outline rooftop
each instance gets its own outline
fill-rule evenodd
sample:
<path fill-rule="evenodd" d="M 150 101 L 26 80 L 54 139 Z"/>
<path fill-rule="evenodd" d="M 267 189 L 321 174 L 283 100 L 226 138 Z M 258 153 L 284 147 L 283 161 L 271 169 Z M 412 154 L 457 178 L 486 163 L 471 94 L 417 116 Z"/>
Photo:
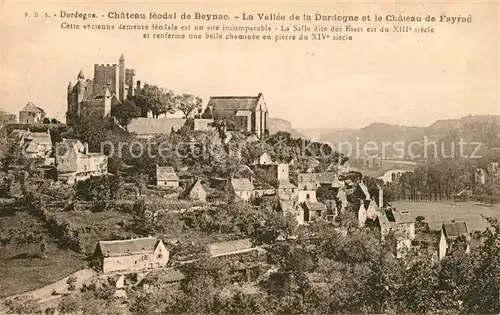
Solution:
<path fill-rule="evenodd" d="M 153 252 L 155 248 L 158 241 L 155 237 L 148 237 L 146 238 L 142 238 L 123 240 L 99 241 L 97 246 L 100 248 L 102 254 L 110 257 L 137 254 L 145 253 L 149 253 Z"/>

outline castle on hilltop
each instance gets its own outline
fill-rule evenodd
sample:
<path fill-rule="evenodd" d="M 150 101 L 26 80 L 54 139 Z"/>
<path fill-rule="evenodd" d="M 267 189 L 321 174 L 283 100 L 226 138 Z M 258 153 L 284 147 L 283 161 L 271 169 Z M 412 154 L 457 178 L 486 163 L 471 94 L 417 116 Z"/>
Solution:
<path fill-rule="evenodd" d="M 91 114 L 103 117 L 109 116 L 113 107 L 119 104 L 129 97 L 133 96 L 141 89 L 141 81 L 135 81 L 135 69 L 127 69 L 125 66 L 125 58 L 121 54 L 118 64 L 94 64 L 94 75 L 93 79 L 86 79 L 82 69 L 78 74 L 76 82 L 70 81 L 67 90 L 67 109 L 68 113 L 67 122 L 71 124 L 71 119 L 76 116 L 78 117 L 91 115 Z"/>

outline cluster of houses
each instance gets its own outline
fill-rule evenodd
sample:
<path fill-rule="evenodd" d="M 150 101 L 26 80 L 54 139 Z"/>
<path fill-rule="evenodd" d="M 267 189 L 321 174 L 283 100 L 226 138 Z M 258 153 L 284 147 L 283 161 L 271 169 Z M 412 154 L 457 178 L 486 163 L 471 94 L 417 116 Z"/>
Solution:
<path fill-rule="evenodd" d="M 76 139 L 64 139 L 54 145 L 49 129 L 44 132 L 32 132 L 29 128 L 25 129 L 15 129 L 9 134 L 19 145 L 19 151 L 23 158 L 30 160 L 31 159 L 41 161 L 38 165 L 41 168 L 55 168 L 57 171 L 57 180 L 67 184 L 72 184 L 89 178 L 92 176 L 100 176 L 108 174 L 108 158 L 105 154 L 89 152 L 88 143 L 83 143 Z"/>

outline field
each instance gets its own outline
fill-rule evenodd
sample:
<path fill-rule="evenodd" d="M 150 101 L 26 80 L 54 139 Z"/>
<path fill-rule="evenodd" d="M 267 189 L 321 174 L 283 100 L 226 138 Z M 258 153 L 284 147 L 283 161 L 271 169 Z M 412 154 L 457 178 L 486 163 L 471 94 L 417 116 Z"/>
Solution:
<path fill-rule="evenodd" d="M 411 215 L 415 218 L 418 216 L 424 216 L 431 229 L 436 230 L 440 230 L 442 222 L 450 222 L 451 220 L 466 221 L 469 227 L 470 231 L 484 231 L 489 225 L 487 220 L 482 216 L 500 219 L 500 206 L 493 206 L 491 207 L 473 202 L 393 202 L 391 204 L 400 210 L 410 210 Z"/>
<path fill-rule="evenodd" d="M 14 230 L 21 235 L 24 231 L 39 232 L 47 235 L 43 224 L 36 218 L 25 212 L 18 212 L 13 215 L 0 217 L 0 220 L 3 225 L 2 240 L 10 240 L 10 244 L 4 244 L 0 246 L 0 286 L 0 298 L 22 293 L 35 289 L 54 282 L 84 267 L 86 264 L 82 256 L 68 250 L 60 250 L 52 240 L 46 238 L 47 247 L 46 252 L 47 257 L 43 260 L 40 256 L 40 251 L 39 244 L 35 243 L 27 244 L 18 243 L 10 230 Z"/>

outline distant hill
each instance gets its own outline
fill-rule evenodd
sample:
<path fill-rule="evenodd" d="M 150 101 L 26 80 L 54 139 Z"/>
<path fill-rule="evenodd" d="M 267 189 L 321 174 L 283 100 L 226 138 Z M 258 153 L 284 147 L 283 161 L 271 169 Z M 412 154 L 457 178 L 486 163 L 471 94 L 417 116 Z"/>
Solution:
<path fill-rule="evenodd" d="M 269 134 L 273 134 L 279 131 L 286 132 L 290 133 L 292 137 L 297 138 L 305 138 L 305 136 L 299 132 L 292 126 L 290 122 L 284 119 L 278 118 L 268 118 L 267 122 L 268 124 Z"/>
<path fill-rule="evenodd" d="M 369 149 L 375 146 L 378 148 L 373 151 L 380 152 L 384 142 L 392 145 L 385 148 L 385 155 L 390 156 L 400 151 L 391 146 L 395 143 L 405 144 L 407 146 L 413 142 L 424 143 L 424 138 L 428 141 L 436 141 L 443 143 L 444 147 L 449 148 L 451 142 L 459 143 L 460 139 L 471 142 L 483 142 L 483 150 L 491 151 L 491 149 L 500 147 L 500 115 L 471 115 L 457 119 L 438 120 L 428 127 L 418 127 L 404 126 L 381 123 L 373 123 L 360 129 L 354 130 L 316 129 L 311 129 L 307 131 L 301 130 L 303 133 L 317 141 L 329 143 L 343 152 L 349 154 L 355 154 L 357 148 L 363 149 L 366 144 Z M 350 142 L 353 151 L 348 152 L 349 147 L 345 144 L 341 145 L 339 144 Z M 418 144 L 414 148 L 418 149 Z M 368 141 L 372 144 L 367 145 Z"/>

